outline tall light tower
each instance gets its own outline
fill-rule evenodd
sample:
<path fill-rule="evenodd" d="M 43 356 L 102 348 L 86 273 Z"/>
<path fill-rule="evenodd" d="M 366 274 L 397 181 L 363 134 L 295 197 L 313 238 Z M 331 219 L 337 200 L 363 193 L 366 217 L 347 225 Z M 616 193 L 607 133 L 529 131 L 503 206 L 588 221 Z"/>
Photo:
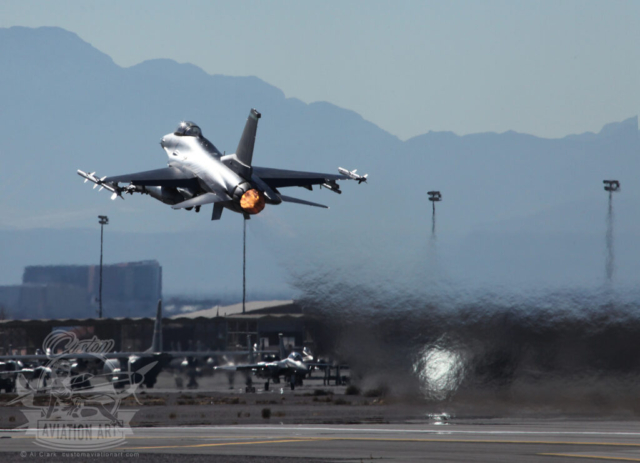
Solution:
<path fill-rule="evenodd" d="M 429 201 L 433 202 L 432 203 L 432 234 L 436 233 L 435 232 L 435 202 L 439 202 L 442 200 L 442 196 L 440 192 L 441 191 L 430 191 L 426 193 L 429 195 Z"/>
<path fill-rule="evenodd" d="M 604 190 L 609 192 L 609 196 L 611 197 L 612 192 L 614 192 L 619 191 L 620 187 L 620 182 L 616 180 L 603 180 L 604 185 Z"/>
<path fill-rule="evenodd" d="M 103 314 L 102 301 L 102 293 L 103 271 L 103 227 L 109 223 L 109 220 L 107 216 L 100 215 L 98 216 L 101 227 L 100 252 L 100 264 L 99 287 L 99 303 L 98 318 L 102 318 Z"/>
<path fill-rule="evenodd" d="M 604 190 L 609 193 L 606 240 L 607 251 L 606 272 L 607 280 L 611 282 L 615 268 L 613 242 L 613 218 L 612 193 L 620 191 L 620 182 L 616 180 L 603 180 L 604 186 Z"/>
<path fill-rule="evenodd" d="M 246 216 L 243 220 L 243 290 L 242 309 L 242 313 L 245 314 L 246 292 L 246 227 L 247 219 Z"/>

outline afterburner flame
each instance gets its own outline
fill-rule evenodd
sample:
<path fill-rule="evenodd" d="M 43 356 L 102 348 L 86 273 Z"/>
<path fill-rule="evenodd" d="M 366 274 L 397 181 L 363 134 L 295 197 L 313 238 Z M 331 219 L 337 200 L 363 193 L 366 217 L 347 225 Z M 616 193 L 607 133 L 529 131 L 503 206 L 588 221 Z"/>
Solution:
<path fill-rule="evenodd" d="M 265 198 L 263 193 L 255 189 L 252 189 L 245 192 L 242 196 L 240 200 L 240 205 L 242 209 L 246 212 L 250 214 L 257 214 L 263 210 L 265 206 Z"/>

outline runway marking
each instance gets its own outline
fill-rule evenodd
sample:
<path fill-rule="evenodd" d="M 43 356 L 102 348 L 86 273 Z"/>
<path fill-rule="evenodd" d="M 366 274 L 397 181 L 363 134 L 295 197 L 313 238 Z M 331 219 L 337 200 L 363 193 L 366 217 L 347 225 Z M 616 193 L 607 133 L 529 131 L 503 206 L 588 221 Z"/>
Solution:
<path fill-rule="evenodd" d="M 264 438 L 268 438 L 268 436 L 240 436 L 236 435 L 228 436 L 210 435 L 208 436 L 186 436 L 183 438 L 194 439 L 249 439 Z M 125 436 L 125 439 L 167 439 L 172 437 L 164 436 Z M 36 436 L 12 436 L 11 439 L 36 439 Z M 114 438 L 108 437 L 94 437 L 93 440 L 104 439 L 110 440 Z M 39 439 L 58 439 L 55 437 L 39 437 Z"/>
<path fill-rule="evenodd" d="M 471 439 L 451 439 L 417 438 L 369 437 L 341 437 L 337 436 L 333 437 L 311 436 L 287 436 L 282 442 L 330 441 L 334 440 L 353 441 L 405 442 L 464 443 L 513 444 L 575 445 L 592 446 L 631 447 L 640 447 L 640 443 L 600 442 L 560 441 L 520 440 Z M 139 447 L 143 449 L 208 446 L 252 444 L 268 443 L 277 442 L 272 439 L 283 438 L 278 436 L 259 435 L 247 436 L 232 435 L 228 436 L 209 435 L 207 436 L 183 436 L 178 439 L 242 439 L 246 440 L 255 439 L 269 439 L 269 440 L 250 442 L 219 443 L 205 444 L 197 444 L 182 446 L 173 446 Z M 126 436 L 125 439 L 176 439 L 169 436 Z M 35 436 L 13 436 L 17 439 L 35 439 Z"/>
<path fill-rule="evenodd" d="M 640 462 L 640 458 L 623 457 L 601 456 L 594 455 L 574 454 L 567 454 L 545 453 L 541 453 L 537 455 L 547 456 L 551 456 L 570 457 L 575 458 L 598 459 L 606 460 L 623 461 L 627 461 Z"/>
<path fill-rule="evenodd" d="M 236 430 L 240 429 L 253 430 L 277 430 L 314 431 L 355 432 L 361 433 L 365 432 L 380 433 L 409 433 L 432 434 L 455 434 L 520 435 L 586 435 L 619 436 L 635 436 L 640 437 L 640 432 L 631 432 L 615 431 L 609 432 L 587 431 L 529 431 L 507 430 L 468 430 L 444 429 L 440 427 L 437 429 L 419 429 L 367 428 L 347 428 L 321 427 L 271 426 L 195 426 L 190 428 L 213 431 L 222 429 L 229 430 Z M 183 430 L 190 427 L 147 427 L 136 429 L 159 430 Z"/>
<path fill-rule="evenodd" d="M 537 441 L 497 440 L 465 439 L 444 439 L 412 438 L 385 438 L 363 437 L 290 437 L 285 439 L 277 440 L 275 436 L 272 440 L 258 441 L 221 443 L 166 446 L 127 448 L 123 448 L 123 450 L 155 449 L 170 448 L 184 448 L 207 447 L 231 445 L 256 444 L 283 442 L 309 442 L 313 441 L 317 442 L 322 441 L 364 441 L 387 442 L 412 442 L 435 443 L 461 443 L 484 444 L 549 445 L 597 446 L 614 447 L 640 447 L 640 444 L 634 443 L 581 442 L 567 441 Z M 259 438 L 268 439 L 268 436 L 256 436 L 253 438 Z"/>
<path fill-rule="evenodd" d="M 275 440 L 260 441 L 238 442 L 218 443 L 204 444 L 186 445 L 164 446 L 142 447 L 124 447 L 118 449 L 120 450 L 142 450 L 165 449 L 191 448 L 214 447 L 220 446 L 239 445 L 265 444 L 278 443 L 306 442 L 319 440 L 312 438 L 305 439 L 297 439 Z"/>
<path fill-rule="evenodd" d="M 165 430 L 169 431 L 174 430 L 196 429 L 202 431 L 231 430 L 256 430 L 263 431 L 276 430 L 280 431 L 284 430 L 303 431 L 325 431 L 341 433 L 348 432 L 353 432 L 362 433 L 366 432 L 377 433 L 398 433 L 421 434 L 449 435 L 460 434 L 509 435 L 573 435 L 586 436 L 590 435 L 611 436 L 635 436 L 640 437 L 640 432 L 631 432 L 615 431 L 609 432 L 587 431 L 529 431 L 507 430 L 470 430 L 444 429 L 440 427 L 437 429 L 408 429 L 378 428 L 350 428 L 328 427 L 313 427 L 307 426 L 303 427 L 293 426 L 169 426 L 165 427 L 134 427 L 133 430 L 145 430 L 158 431 Z M 24 430 L 2 430 L 3 433 L 17 433 L 24 432 Z"/>
<path fill-rule="evenodd" d="M 493 440 L 471 439 L 430 439 L 426 438 L 422 439 L 418 438 L 385 438 L 363 437 L 318 437 L 314 440 L 347 440 L 362 441 L 399 442 L 423 442 L 452 443 L 467 443 L 512 444 L 516 444 L 573 445 L 598 446 L 631 447 L 640 447 L 639 443 L 618 443 L 596 442 L 550 441 L 528 441 L 524 440 L 520 441 L 514 440 Z"/>

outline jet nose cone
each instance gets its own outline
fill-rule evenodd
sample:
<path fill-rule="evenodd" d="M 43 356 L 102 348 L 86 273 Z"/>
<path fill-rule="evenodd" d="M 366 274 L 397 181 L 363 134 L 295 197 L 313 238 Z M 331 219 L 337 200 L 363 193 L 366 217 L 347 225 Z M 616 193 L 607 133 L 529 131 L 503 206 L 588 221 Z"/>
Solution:
<path fill-rule="evenodd" d="M 161 147 L 164 148 L 165 148 L 165 138 L 163 137 L 160 142 Z"/>

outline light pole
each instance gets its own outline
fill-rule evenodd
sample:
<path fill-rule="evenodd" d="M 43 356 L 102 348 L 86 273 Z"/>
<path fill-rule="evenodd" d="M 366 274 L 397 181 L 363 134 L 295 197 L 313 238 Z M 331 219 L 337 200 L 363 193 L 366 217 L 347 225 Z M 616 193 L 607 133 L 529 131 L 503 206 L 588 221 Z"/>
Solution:
<path fill-rule="evenodd" d="M 246 226 L 247 220 L 245 217 L 243 220 L 243 290 L 242 309 L 242 313 L 245 314 L 246 292 Z"/>
<path fill-rule="evenodd" d="M 100 265 L 99 288 L 99 303 L 98 318 L 102 318 L 103 313 L 102 304 L 102 292 L 103 270 L 103 231 L 104 225 L 106 225 L 110 222 L 107 216 L 100 215 L 98 216 L 101 227 L 100 252 Z"/>
<path fill-rule="evenodd" d="M 612 193 L 620 191 L 620 182 L 617 180 L 603 180 L 604 190 L 609 193 L 608 204 L 607 223 L 606 242 L 607 250 L 606 273 L 607 280 L 611 283 L 615 268 L 613 241 L 613 224 L 614 218 L 613 214 Z"/>
<path fill-rule="evenodd" d="M 435 232 L 435 202 L 438 202 L 442 200 L 442 196 L 440 192 L 441 191 L 428 191 L 427 193 L 429 196 L 428 200 L 432 202 L 432 236 Z"/>

